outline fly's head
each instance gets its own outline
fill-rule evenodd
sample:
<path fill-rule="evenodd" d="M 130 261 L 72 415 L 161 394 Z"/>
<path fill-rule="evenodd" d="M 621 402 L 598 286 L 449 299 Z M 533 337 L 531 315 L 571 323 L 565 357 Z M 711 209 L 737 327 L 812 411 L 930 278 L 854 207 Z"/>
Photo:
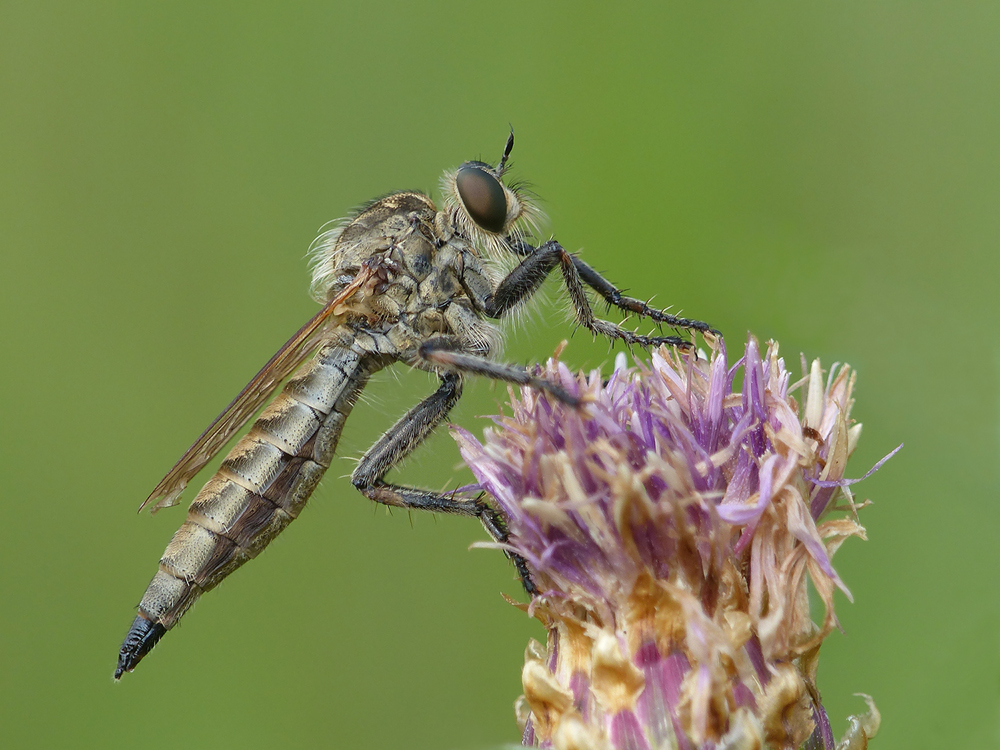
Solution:
<path fill-rule="evenodd" d="M 476 249 L 492 257 L 502 257 L 510 252 L 509 241 L 519 239 L 536 231 L 543 215 L 535 203 L 533 195 L 522 185 L 515 183 L 505 184 L 504 177 L 514 142 L 513 132 L 510 133 L 500 163 L 495 167 L 480 161 L 468 161 L 455 170 L 447 171 L 442 178 L 446 209 L 460 234 L 466 237 Z"/>

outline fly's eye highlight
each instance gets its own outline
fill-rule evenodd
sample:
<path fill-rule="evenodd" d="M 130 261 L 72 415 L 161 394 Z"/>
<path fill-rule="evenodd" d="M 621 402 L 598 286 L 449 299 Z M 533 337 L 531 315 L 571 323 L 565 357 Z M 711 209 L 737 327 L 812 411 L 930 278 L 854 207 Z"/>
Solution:
<path fill-rule="evenodd" d="M 456 184 L 459 195 L 467 211 L 476 224 L 488 231 L 499 234 L 503 231 L 508 211 L 505 192 L 498 179 L 490 173 L 476 166 L 464 165 L 457 171 Z"/>

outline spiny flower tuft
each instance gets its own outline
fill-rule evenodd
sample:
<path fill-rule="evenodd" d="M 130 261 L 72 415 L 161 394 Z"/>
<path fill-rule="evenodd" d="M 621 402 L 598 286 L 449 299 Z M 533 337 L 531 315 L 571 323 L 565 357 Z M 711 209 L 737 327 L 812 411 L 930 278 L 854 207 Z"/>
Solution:
<path fill-rule="evenodd" d="M 557 361 L 550 361 L 544 374 L 587 402 L 576 410 L 528 388 L 512 400 L 513 416 L 497 418 L 482 444 L 465 430 L 453 429 L 464 459 L 506 520 L 510 539 L 502 548 L 526 561 L 538 592 L 524 608 L 548 628 L 548 644 L 530 642 L 522 675 L 524 694 L 517 705 L 525 744 L 566 750 L 588 748 L 835 748 L 834 737 L 815 682 L 820 644 L 836 626 L 834 589 L 852 596 L 832 565 L 831 556 L 848 537 L 866 537 L 844 471 L 862 430 L 850 420 L 855 376 L 848 366 L 832 367 L 826 380 L 816 360 L 793 385 L 773 342 L 763 355 L 752 337 L 741 359 L 730 367 L 723 341 L 710 340 L 711 358 L 664 348 L 653 353 L 651 363 L 628 370 L 621 355 L 611 377 L 575 375 Z M 878 712 L 869 698 L 869 712 L 852 720 L 845 746 L 862 749 L 878 727 Z M 824 610 L 817 625 L 809 609 L 809 580 Z"/>

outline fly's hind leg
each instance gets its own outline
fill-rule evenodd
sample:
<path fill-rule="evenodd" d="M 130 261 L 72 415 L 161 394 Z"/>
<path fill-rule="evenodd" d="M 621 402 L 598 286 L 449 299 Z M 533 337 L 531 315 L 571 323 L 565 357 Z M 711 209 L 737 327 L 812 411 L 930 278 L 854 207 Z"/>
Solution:
<path fill-rule="evenodd" d="M 408 412 L 365 453 L 352 475 L 352 482 L 359 491 L 370 499 L 389 506 L 449 513 L 479 518 L 493 539 L 502 544 L 508 541 L 506 524 L 500 514 L 481 499 L 462 499 L 453 494 L 445 495 L 416 488 L 384 482 L 384 476 L 422 443 L 425 438 L 443 421 L 461 395 L 461 378 L 456 372 L 446 372 L 441 375 L 441 384 L 437 391 Z M 525 560 L 515 553 L 505 552 L 514 564 L 525 590 L 533 597 L 539 591 L 532 580 Z"/>
<path fill-rule="evenodd" d="M 480 519 L 484 527 L 493 539 L 500 544 L 505 544 L 510 540 L 506 522 L 502 515 L 492 507 L 484 504 Z M 533 579 L 526 558 L 506 548 L 504 552 L 513 564 L 524 589 L 531 596 L 539 595 L 540 591 Z"/>
<path fill-rule="evenodd" d="M 389 506 L 441 512 L 476 517 L 481 517 L 481 506 L 474 501 L 447 496 L 420 489 L 385 482 L 384 477 L 389 471 L 417 448 L 446 417 L 461 395 L 462 384 L 459 374 L 449 372 L 441 374 L 441 384 L 437 391 L 411 409 L 366 452 L 352 474 L 352 482 L 359 491 L 370 499 Z"/>
<path fill-rule="evenodd" d="M 366 497 L 389 506 L 482 517 L 484 504 L 409 487 L 384 482 L 385 475 L 418 447 L 446 417 L 461 395 L 461 373 L 465 372 L 545 390 L 554 397 L 572 406 L 579 406 L 580 399 L 559 386 L 536 376 L 521 367 L 493 362 L 482 357 L 462 351 L 460 342 L 450 337 L 442 336 L 423 343 L 418 350 L 419 360 L 440 372 L 441 384 L 436 392 L 412 408 L 367 451 L 352 474 L 352 482 Z"/>
<path fill-rule="evenodd" d="M 446 417 L 461 395 L 461 373 L 472 373 L 546 390 L 554 397 L 573 406 L 579 405 L 580 399 L 559 386 L 533 375 L 523 368 L 493 362 L 461 350 L 461 343 L 450 337 L 438 337 L 422 344 L 417 355 L 423 363 L 441 371 L 441 384 L 436 392 L 410 410 L 365 453 L 352 475 L 352 482 L 359 491 L 370 499 L 388 506 L 448 513 L 479 518 L 490 535 L 499 543 L 507 543 L 508 535 L 505 521 L 495 509 L 479 498 L 467 499 L 412 487 L 384 482 L 385 475 L 421 444 Z M 525 560 L 514 553 L 508 553 L 528 594 L 534 595 L 538 593 Z"/>

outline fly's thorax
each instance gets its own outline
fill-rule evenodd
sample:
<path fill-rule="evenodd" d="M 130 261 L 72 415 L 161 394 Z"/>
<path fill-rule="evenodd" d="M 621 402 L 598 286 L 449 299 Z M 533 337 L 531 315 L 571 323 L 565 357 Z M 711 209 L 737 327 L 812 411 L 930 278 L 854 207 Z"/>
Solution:
<path fill-rule="evenodd" d="M 411 232 L 415 224 L 422 224 L 432 226 L 437 211 L 435 206 L 429 197 L 419 192 L 407 191 L 391 194 L 373 201 L 359 211 L 341 231 L 333 252 L 344 252 L 356 245 L 365 246 L 378 237 L 398 239 Z"/>
<path fill-rule="evenodd" d="M 453 242 L 448 242 L 436 250 L 433 264 L 426 274 L 419 282 L 417 297 L 414 301 L 414 313 L 423 307 L 444 308 L 455 297 L 465 295 L 459 274 L 459 261 L 462 249 Z"/>
<path fill-rule="evenodd" d="M 364 264 L 381 264 L 385 266 L 384 282 L 392 283 L 402 274 L 419 282 L 429 270 L 433 262 L 434 246 L 434 222 L 437 212 L 430 198 L 420 193 L 411 191 L 391 194 L 372 202 L 341 224 L 321 235 L 312 245 L 312 292 L 317 301 L 325 303 L 334 297 L 353 280 Z"/>

